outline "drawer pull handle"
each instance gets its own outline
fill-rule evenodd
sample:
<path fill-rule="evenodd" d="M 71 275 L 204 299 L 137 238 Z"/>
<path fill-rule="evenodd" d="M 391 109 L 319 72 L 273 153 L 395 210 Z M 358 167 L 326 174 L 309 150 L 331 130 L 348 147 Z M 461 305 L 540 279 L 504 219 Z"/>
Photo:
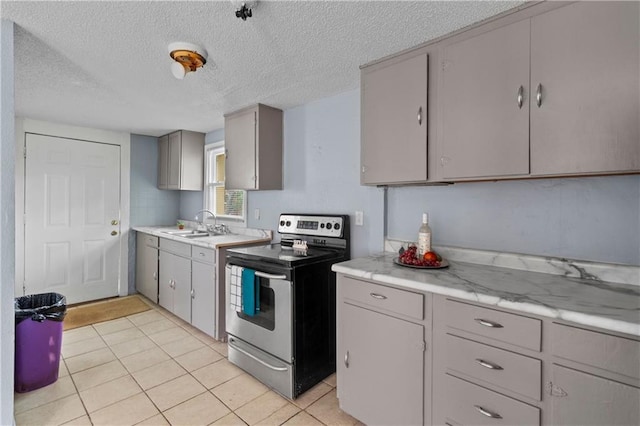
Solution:
<path fill-rule="evenodd" d="M 377 299 L 383 300 L 387 299 L 387 297 L 383 295 L 375 293 L 370 293 L 370 296 Z"/>
<path fill-rule="evenodd" d="M 491 321 L 479 318 L 476 318 L 475 321 L 480 324 L 487 327 L 494 328 L 503 328 L 503 326 L 501 324 Z"/>
<path fill-rule="evenodd" d="M 502 419 L 502 416 L 497 413 L 489 411 L 482 407 L 478 405 L 474 405 L 474 408 L 479 412 L 485 416 L 490 418 L 497 419 Z"/>
<path fill-rule="evenodd" d="M 487 361 L 482 359 L 476 359 L 476 362 L 480 364 L 482 366 L 489 369 L 494 370 L 503 370 L 503 367 L 502 367 L 498 365 Z"/>
<path fill-rule="evenodd" d="M 347 351 L 344 358 L 344 364 L 346 368 L 349 368 L 349 352 Z"/>

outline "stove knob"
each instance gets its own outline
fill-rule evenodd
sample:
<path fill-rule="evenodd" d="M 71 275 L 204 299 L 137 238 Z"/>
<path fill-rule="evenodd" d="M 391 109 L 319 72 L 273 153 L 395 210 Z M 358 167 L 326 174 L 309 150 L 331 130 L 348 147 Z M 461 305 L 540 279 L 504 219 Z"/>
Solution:
<path fill-rule="evenodd" d="M 283 220 L 280 221 L 280 226 L 284 226 L 285 225 L 285 221 Z"/>
<path fill-rule="evenodd" d="M 331 223 L 327 223 L 326 225 L 326 229 L 329 230 L 333 229 L 332 228 L 332 224 Z"/>
<path fill-rule="evenodd" d="M 341 229 L 340 228 L 340 224 L 338 223 L 337 223 L 334 225 L 334 229 L 337 230 Z"/>
<path fill-rule="evenodd" d="M 291 226 L 291 221 L 286 221 L 286 226 L 289 227 Z"/>
<path fill-rule="evenodd" d="M 325 228 L 325 224 L 323 223 L 321 223 L 320 226 L 321 229 L 324 229 Z"/>

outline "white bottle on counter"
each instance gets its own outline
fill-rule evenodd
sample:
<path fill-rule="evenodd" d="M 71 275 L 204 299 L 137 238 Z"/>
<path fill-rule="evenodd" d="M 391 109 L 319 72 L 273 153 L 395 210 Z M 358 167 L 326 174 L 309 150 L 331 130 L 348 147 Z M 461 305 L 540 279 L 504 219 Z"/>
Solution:
<path fill-rule="evenodd" d="M 422 223 L 420 229 L 419 227 L 417 246 L 417 255 L 420 260 L 425 253 L 431 251 L 431 230 L 428 224 L 428 214 L 423 212 Z"/>

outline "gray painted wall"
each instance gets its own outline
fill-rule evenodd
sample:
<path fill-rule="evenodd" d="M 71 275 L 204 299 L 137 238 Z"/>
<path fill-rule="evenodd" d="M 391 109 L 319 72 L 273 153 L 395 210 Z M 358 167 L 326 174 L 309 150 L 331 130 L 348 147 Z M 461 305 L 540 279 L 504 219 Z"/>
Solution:
<path fill-rule="evenodd" d="M 14 361 L 14 310 L 13 306 L 15 273 L 15 139 L 14 84 L 14 23 L 9 21 L 0 20 L 0 180 L 0 424 L 9 425 L 14 423 L 13 409 Z"/>
<path fill-rule="evenodd" d="M 178 218 L 180 199 L 180 191 L 159 190 L 157 186 L 158 164 L 158 139 L 154 137 L 131 134 L 130 168 L 130 226 L 151 225 L 174 225 Z M 135 293 L 135 270 L 136 232 L 129 232 L 128 247 L 129 245 L 128 294 Z"/>
<path fill-rule="evenodd" d="M 435 244 L 605 262 L 640 265 L 640 175 L 492 182 L 462 183 L 449 186 L 388 188 L 388 237 L 415 241 L 423 210 L 429 213 L 432 237 Z"/>
<path fill-rule="evenodd" d="M 141 225 L 174 225 L 178 218 L 181 191 L 161 190 L 157 188 L 158 164 L 158 142 L 156 137 L 131 134 L 131 190 L 130 194 L 131 200 L 130 220 L 132 226 Z"/>
<path fill-rule="evenodd" d="M 384 230 L 384 190 L 377 188 L 364 187 L 359 184 L 360 132 L 360 93 L 355 90 L 320 100 L 284 111 L 284 189 L 279 191 L 249 191 L 248 204 L 248 227 L 275 230 L 279 214 L 285 212 L 331 213 L 351 215 L 352 227 L 352 257 L 363 256 L 383 250 Z M 357 210 L 364 211 L 364 226 L 354 226 L 354 215 Z M 255 208 L 260 210 L 260 220 L 254 217 Z"/>

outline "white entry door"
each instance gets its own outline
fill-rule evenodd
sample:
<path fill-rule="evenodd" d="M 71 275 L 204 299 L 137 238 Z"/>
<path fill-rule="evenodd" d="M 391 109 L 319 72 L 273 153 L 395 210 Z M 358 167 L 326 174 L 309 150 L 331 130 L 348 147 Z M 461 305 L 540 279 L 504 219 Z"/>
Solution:
<path fill-rule="evenodd" d="M 26 134 L 25 188 L 25 294 L 56 292 L 65 296 L 68 304 L 117 296 L 120 260 L 120 146 L 33 134 Z"/>

